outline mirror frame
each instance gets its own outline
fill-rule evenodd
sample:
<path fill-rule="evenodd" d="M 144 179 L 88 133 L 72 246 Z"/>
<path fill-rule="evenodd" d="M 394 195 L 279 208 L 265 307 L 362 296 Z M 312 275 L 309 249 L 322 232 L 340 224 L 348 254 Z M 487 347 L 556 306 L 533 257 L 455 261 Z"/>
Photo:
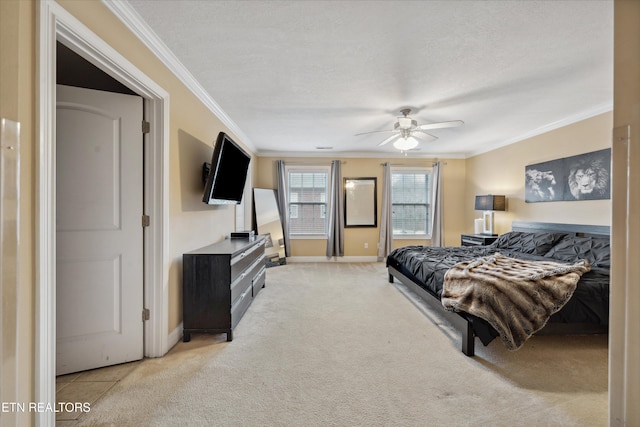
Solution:
<path fill-rule="evenodd" d="M 259 188 L 253 187 L 253 221 L 258 234 L 265 236 L 265 252 L 268 261 L 275 262 L 282 264 L 280 261 L 286 259 L 286 249 L 284 243 L 284 231 L 281 225 L 281 218 L 279 212 L 277 200 L 277 190 L 266 188 Z M 272 202 L 274 207 L 265 212 L 265 207 L 263 202 Z M 266 215 L 272 221 L 262 223 L 258 220 Z M 267 205 L 266 207 L 272 207 Z"/>
<path fill-rule="evenodd" d="M 377 177 L 359 177 L 357 178 L 343 178 L 345 227 L 377 227 Z M 350 190 L 351 185 L 352 186 L 359 191 Z"/>

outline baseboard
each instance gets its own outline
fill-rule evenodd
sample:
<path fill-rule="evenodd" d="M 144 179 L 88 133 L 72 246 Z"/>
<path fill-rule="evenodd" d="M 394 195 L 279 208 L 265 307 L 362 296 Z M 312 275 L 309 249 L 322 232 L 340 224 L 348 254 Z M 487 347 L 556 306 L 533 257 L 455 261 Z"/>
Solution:
<path fill-rule="evenodd" d="M 167 346 L 168 350 L 172 348 L 174 346 L 182 339 L 183 333 L 183 324 L 182 322 L 168 335 L 167 340 Z"/>
<path fill-rule="evenodd" d="M 290 256 L 286 258 L 288 264 L 289 263 L 326 262 L 326 263 L 333 262 L 356 263 L 360 262 L 360 263 L 364 262 L 368 263 L 373 262 L 378 262 L 377 257 L 375 256 L 356 256 L 336 257 L 328 258 L 325 256 Z"/>

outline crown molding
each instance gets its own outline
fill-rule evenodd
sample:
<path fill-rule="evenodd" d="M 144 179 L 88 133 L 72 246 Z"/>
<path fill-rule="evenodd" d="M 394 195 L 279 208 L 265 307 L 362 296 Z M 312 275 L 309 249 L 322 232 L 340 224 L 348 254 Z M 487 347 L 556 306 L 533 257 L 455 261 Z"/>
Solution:
<path fill-rule="evenodd" d="M 185 86 L 236 136 L 253 152 L 258 151 L 250 139 L 223 110 L 172 52 L 127 1 L 116 1 L 102 0 L 103 4 L 138 38 Z"/>
<path fill-rule="evenodd" d="M 279 158 L 286 157 L 290 158 L 294 157 L 305 158 L 370 158 L 383 159 L 410 158 L 433 159 L 437 158 L 442 159 L 466 159 L 464 153 L 429 153 L 417 151 L 410 151 L 406 154 L 400 151 L 394 152 L 370 151 L 344 151 L 324 150 L 315 152 L 307 151 L 300 152 L 290 151 L 261 150 L 255 154 L 259 157 L 275 157 Z"/>
<path fill-rule="evenodd" d="M 492 151 L 557 129 L 613 111 L 613 103 L 607 103 L 592 108 L 540 127 L 516 137 L 494 143 L 489 143 L 485 145 L 480 149 L 461 153 L 429 153 L 416 150 L 410 150 L 406 157 L 404 152 L 361 151 L 345 152 L 330 150 L 314 152 L 307 151 L 303 152 L 279 151 L 260 150 L 256 153 L 260 157 L 289 157 L 316 158 L 320 157 L 333 158 L 403 158 L 407 157 L 416 158 L 426 158 L 430 159 L 435 158 L 466 159 Z"/>
<path fill-rule="evenodd" d="M 173 53 L 160 39 L 144 20 L 127 1 L 101 0 L 104 5 L 153 53 L 157 56 L 178 79 L 235 135 L 251 150 L 258 156 L 265 157 L 271 156 L 322 157 L 388 157 L 393 158 L 405 156 L 401 153 L 371 152 L 348 152 L 326 151 L 322 153 L 309 152 L 259 151 L 250 139 L 222 109 Z M 613 110 L 613 103 L 606 103 L 567 117 L 561 120 L 550 123 L 513 138 L 493 143 L 488 143 L 480 149 L 467 152 L 450 154 L 440 152 L 437 156 L 443 158 L 458 158 L 465 159 L 489 152 L 551 131 Z M 427 153 L 409 152 L 410 157 L 434 157 L 435 153 Z"/>
<path fill-rule="evenodd" d="M 493 144 L 489 144 L 481 149 L 472 151 L 467 153 L 466 158 L 472 157 L 492 151 L 539 135 L 585 120 L 589 119 L 598 115 L 613 111 L 613 103 L 606 103 L 572 115 L 560 120 L 556 121 L 535 129 L 524 134 Z"/>

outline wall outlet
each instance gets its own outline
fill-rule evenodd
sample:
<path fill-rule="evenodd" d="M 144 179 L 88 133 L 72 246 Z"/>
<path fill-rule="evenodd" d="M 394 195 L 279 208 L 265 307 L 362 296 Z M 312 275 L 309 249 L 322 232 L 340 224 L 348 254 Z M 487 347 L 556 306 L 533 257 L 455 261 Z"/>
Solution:
<path fill-rule="evenodd" d="M 364 244 L 364 248 L 367 249 L 368 247 L 368 243 L 365 242 Z"/>

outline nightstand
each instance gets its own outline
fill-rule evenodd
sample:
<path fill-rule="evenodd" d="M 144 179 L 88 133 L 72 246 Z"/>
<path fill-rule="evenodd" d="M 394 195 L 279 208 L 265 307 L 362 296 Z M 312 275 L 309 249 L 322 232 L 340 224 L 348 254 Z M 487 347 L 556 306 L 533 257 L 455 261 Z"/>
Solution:
<path fill-rule="evenodd" d="M 498 235 L 478 234 L 461 234 L 461 246 L 472 246 L 485 245 L 489 245 L 498 239 Z"/>

